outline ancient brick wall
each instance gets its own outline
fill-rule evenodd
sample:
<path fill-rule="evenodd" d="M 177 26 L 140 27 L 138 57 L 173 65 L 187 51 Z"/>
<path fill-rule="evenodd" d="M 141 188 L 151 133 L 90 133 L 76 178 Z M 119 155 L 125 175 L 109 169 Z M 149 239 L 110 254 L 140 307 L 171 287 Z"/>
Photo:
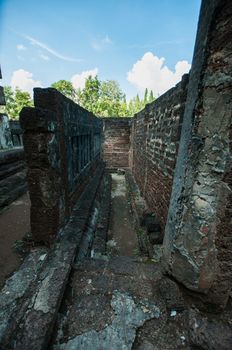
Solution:
<path fill-rule="evenodd" d="M 179 84 L 165 93 L 152 103 L 147 105 L 142 111 L 135 115 L 132 121 L 131 151 L 130 160 L 132 171 L 140 190 L 148 205 L 150 211 L 156 213 L 161 223 L 162 229 L 165 227 L 171 193 L 174 171 L 179 142 L 188 84 L 188 75 L 185 75 Z"/>
<path fill-rule="evenodd" d="M 231 288 L 232 274 L 231 259 L 232 253 L 231 236 L 232 230 L 231 214 L 232 196 L 231 167 L 232 79 L 231 75 L 232 69 L 232 5 L 231 1 L 221 0 L 204 1 L 202 4 L 189 84 L 189 88 L 183 122 L 182 132 L 168 217 L 165 233 L 163 262 L 167 272 L 188 288 L 206 295 L 209 302 L 224 306 L 228 299 Z"/>
<path fill-rule="evenodd" d="M 107 168 L 113 169 L 122 168 L 127 168 L 129 165 L 129 160 L 130 138 L 130 132 L 131 118 L 102 118 L 103 124 L 103 130 L 104 134 L 103 143 L 103 158 L 106 163 Z"/>
<path fill-rule="evenodd" d="M 23 137 L 25 154 L 28 166 L 28 180 L 31 202 L 31 223 L 32 235 L 36 241 L 50 242 L 68 219 L 74 204 L 83 191 L 90 178 L 101 164 L 100 160 L 101 154 L 101 145 L 102 121 L 89 112 L 73 102 L 54 89 L 40 89 L 38 88 L 34 90 L 34 102 L 35 108 L 28 107 L 23 109 L 20 115 L 20 120 L 21 126 L 24 131 Z"/>

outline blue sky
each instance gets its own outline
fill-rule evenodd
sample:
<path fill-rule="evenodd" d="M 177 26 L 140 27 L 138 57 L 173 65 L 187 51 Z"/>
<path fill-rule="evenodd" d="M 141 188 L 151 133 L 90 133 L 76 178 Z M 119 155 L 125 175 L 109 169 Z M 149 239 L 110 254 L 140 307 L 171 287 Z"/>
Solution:
<path fill-rule="evenodd" d="M 142 94 L 145 86 L 152 89 L 156 95 L 160 94 L 176 83 L 184 72 L 188 70 L 191 63 L 198 19 L 200 4 L 200 0 L 102 0 L 70 0 L 66 1 L 56 0 L 0 0 L 0 59 L 3 78 L 2 85 L 11 84 L 30 91 L 35 84 L 45 87 L 60 79 L 72 80 L 75 87 L 83 86 L 84 78 L 88 73 L 97 74 L 101 80 L 116 79 L 129 98 L 138 93 Z"/>

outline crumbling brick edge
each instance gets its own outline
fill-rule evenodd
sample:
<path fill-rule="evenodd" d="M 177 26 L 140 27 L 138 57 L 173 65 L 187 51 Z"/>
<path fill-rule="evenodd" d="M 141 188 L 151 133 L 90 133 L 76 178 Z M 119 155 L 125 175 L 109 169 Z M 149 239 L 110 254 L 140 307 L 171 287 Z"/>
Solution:
<path fill-rule="evenodd" d="M 103 177 L 104 169 L 104 164 L 100 163 L 94 177 L 93 177 L 74 207 L 73 212 L 68 223 L 59 234 L 57 239 L 50 249 L 40 248 L 33 250 L 15 274 L 7 280 L 5 285 L 0 294 L 0 349 L 9 350 L 13 348 L 20 350 L 45 349 L 49 342 L 52 331 L 63 295 L 77 251 L 87 224 L 89 214 L 92 208 L 99 186 Z"/>

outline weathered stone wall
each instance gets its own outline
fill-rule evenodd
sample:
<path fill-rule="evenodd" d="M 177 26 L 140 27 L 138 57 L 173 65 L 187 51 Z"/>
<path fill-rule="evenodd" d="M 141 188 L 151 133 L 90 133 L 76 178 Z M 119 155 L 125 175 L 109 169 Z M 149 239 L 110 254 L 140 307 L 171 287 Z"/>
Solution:
<path fill-rule="evenodd" d="M 136 114 L 132 121 L 131 154 L 131 163 L 132 171 L 141 193 L 148 205 L 150 211 L 156 213 L 160 221 L 163 231 L 165 226 L 170 198 L 174 171 L 179 142 L 188 84 L 188 75 L 185 75 L 177 86 L 168 91 L 152 103 L 147 105 L 142 111 Z"/>
<path fill-rule="evenodd" d="M 23 146 L 23 131 L 20 126 L 20 122 L 17 120 L 18 121 L 12 120 L 9 121 L 11 136 L 12 142 L 14 147 L 19 147 Z"/>
<path fill-rule="evenodd" d="M 7 116 L 3 114 L 0 113 L 0 150 L 8 149 L 13 147 L 13 144 L 11 134 L 10 124 Z"/>
<path fill-rule="evenodd" d="M 15 200 L 27 191 L 26 173 L 26 169 L 24 158 L 24 153 L 23 149 L 17 148 L 19 149 L 11 149 L 0 152 L 0 209 L 1 209 Z"/>
<path fill-rule="evenodd" d="M 130 132 L 131 118 L 102 118 L 103 124 L 104 137 L 103 142 L 103 158 L 106 163 L 107 168 L 111 169 L 124 168 L 129 167 L 129 160 L 130 138 Z"/>
<path fill-rule="evenodd" d="M 3 88 L 4 87 L 0 86 L 0 105 L 5 105 L 5 100 Z"/>
<path fill-rule="evenodd" d="M 3 87 L 1 85 L 0 87 L 0 105 L 5 105 L 5 100 Z M 1 68 L 0 66 L 0 79 L 2 79 Z"/>
<path fill-rule="evenodd" d="M 24 131 L 24 146 L 26 158 L 28 166 L 28 179 L 31 202 L 31 223 L 32 235 L 36 241 L 51 242 L 58 231 L 65 223 L 69 217 L 74 204 L 83 191 L 91 176 L 93 176 L 98 166 L 100 166 L 101 148 L 102 121 L 95 117 L 94 115 L 73 102 L 54 89 L 40 89 L 34 89 L 34 102 L 35 108 L 25 107 L 20 114 L 20 120 L 21 126 Z"/>
<path fill-rule="evenodd" d="M 207 295 L 208 301 L 224 306 L 230 293 L 232 280 L 232 267 L 231 263 L 232 251 L 231 203 L 232 205 L 231 182 L 232 177 L 231 166 L 232 80 L 232 40 L 232 2 L 228 0 L 216 0 L 208 1 L 204 0 L 202 4 L 195 47 L 183 124 L 181 139 L 169 212 L 165 235 L 164 248 L 164 264 L 166 271 L 188 288 Z"/>
<path fill-rule="evenodd" d="M 1 113 L 0 116 L 0 209 L 1 209 L 8 205 L 19 197 L 27 191 L 26 173 L 25 166 L 24 156 L 24 152 L 22 148 L 17 149 L 13 149 L 12 135 L 11 134 L 10 124 L 7 116 Z M 4 94 L 3 87 L 0 86 L 0 105 L 5 105 L 5 99 Z M 2 78 L 0 68 L 0 79 Z"/>

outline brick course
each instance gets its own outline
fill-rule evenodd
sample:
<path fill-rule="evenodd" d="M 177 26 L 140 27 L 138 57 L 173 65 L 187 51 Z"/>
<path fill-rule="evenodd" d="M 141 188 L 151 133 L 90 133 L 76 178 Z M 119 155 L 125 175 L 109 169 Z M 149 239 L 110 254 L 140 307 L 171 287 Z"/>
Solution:
<path fill-rule="evenodd" d="M 136 114 L 132 121 L 131 151 L 130 160 L 132 171 L 141 192 L 147 202 L 150 211 L 156 213 L 161 222 L 161 226 L 164 231 L 168 210 L 172 187 L 173 178 L 179 142 L 188 84 L 188 75 L 184 75 L 181 82 L 161 96 L 152 103 L 147 105 L 142 111 Z"/>
<path fill-rule="evenodd" d="M 123 168 L 127 168 L 129 165 L 129 160 L 130 138 L 130 132 L 131 118 L 102 118 L 103 124 L 104 135 L 103 144 L 103 159 L 106 163 L 107 168 L 112 169 Z"/>

